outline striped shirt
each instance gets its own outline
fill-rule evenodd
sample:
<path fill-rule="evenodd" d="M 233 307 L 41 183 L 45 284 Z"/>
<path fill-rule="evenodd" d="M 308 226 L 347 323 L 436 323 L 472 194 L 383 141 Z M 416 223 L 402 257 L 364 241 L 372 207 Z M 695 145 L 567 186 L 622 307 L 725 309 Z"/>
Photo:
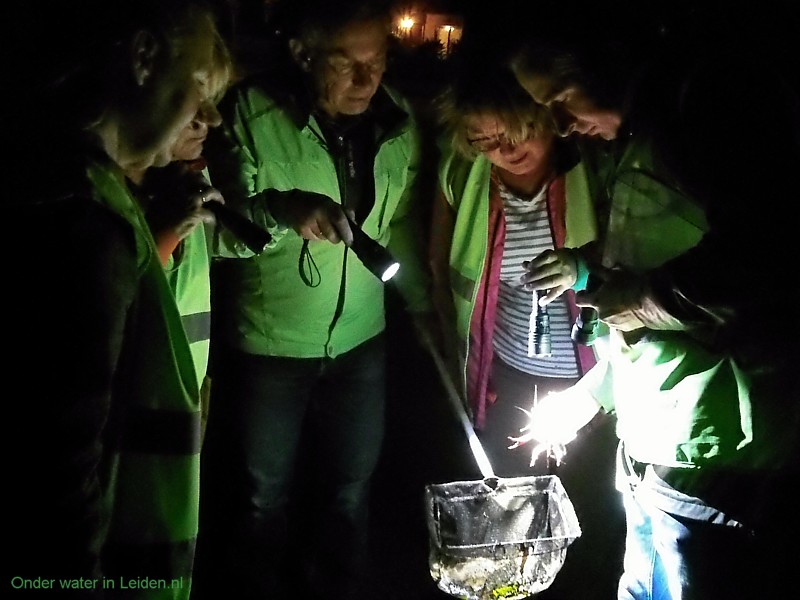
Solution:
<path fill-rule="evenodd" d="M 574 345 L 570 337 L 571 321 L 566 299 L 563 295 L 547 306 L 550 323 L 551 343 L 551 356 L 528 356 L 529 333 L 532 319 L 531 314 L 535 307 L 534 292 L 524 289 L 519 279 L 525 271 L 522 265 L 523 261 L 532 259 L 545 250 L 555 248 L 546 202 L 546 186 L 532 199 L 520 198 L 495 178 L 504 206 L 506 233 L 502 260 L 493 344 L 494 350 L 503 361 L 522 372 L 537 376 L 567 378 L 577 377 L 579 373 Z"/>

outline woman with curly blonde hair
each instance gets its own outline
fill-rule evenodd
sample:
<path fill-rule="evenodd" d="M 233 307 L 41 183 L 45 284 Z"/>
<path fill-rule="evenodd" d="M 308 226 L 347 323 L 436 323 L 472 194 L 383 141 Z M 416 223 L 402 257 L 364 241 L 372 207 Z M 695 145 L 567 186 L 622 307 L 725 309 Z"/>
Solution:
<path fill-rule="evenodd" d="M 578 255 L 567 248 L 580 246 L 594 239 L 595 227 L 582 167 L 574 159 L 574 149 L 556 135 L 549 113 L 534 103 L 507 69 L 489 67 L 477 71 L 474 66 L 454 79 L 439 100 L 438 113 L 443 130 L 438 199 L 434 207 L 430 246 L 435 299 L 447 341 L 444 350 L 466 395 L 473 423 L 499 476 L 531 475 L 528 457 L 508 451 L 508 437 L 518 432 L 523 415 L 516 407 L 531 408 L 535 388 L 540 394 L 569 387 L 594 361 L 590 349 L 573 344 L 569 332 L 577 311 L 571 294 L 562 295 L 548 304 L 550 347 L 530 348 L 532 314 L 546 290 L 561 291 L 582 283 Z M 535 281 L 527 273 L 530 265 L 545 266 L 545 276 Z M 546 340 L 540 326 L 539 341 Z"/>
<path fill-rule="evenodd" d="M 592 348 L 572 342 L 570 331 L 578 312 L 572 292 L 585 286 L 587 269 L 577 249 L 591 247 L 597 232 L 590 182 L 570 143 L 556 135 L 549 113 L 533 103 L 506 69 L 477 70 L 473 63 L 463 77 L 453 81 L 438 105 L 443 130 L 438 197 L 433 209 L 430 254 L 434 285 L 434 300 L 442 322 L 445 355 L 468 406 L 476 432 L 498 477 L 539 476 L 553 467 L 545 461 L 531 464 L 531 453 L 521 449 L 511 450 L 509 437 L 517 435 L 528 418 L 519 408 L 530 410 L 536 397 L 568 388 L 595 363 Z M 615 581 L 608 567 L 613 548 L 621 548 L 622 516 L 611 481 L 616 443 L 612 419 L 600 414 L 570 450 L 570 462 L 559 465 L 558 474 L 570 494 L 583 531 L 581 542 L 573 547 L 559 577 L 541 597 L 577 597 L 587 576 L 596 582 L 592 594 L 614 589 Z M 535 319 L 538 302 L 547 303 L 550 348 L 544 342 L 542 319 Z"/>

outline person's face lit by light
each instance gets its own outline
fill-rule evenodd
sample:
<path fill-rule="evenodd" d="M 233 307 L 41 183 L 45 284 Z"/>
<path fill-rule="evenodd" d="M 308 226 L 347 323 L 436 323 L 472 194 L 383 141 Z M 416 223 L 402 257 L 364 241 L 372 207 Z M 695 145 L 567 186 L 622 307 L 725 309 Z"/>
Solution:
<path fill-rule="evenodd" d="M 301 66 L 311 74 L 317 97 L 317 105 L 332 118 L 341 115 L 357 115 L 366 111 L 381 82 L 385 71 L 388 40 L 387 24 L 381 20 L 368 20 L 347 25 L 318 48 L 304 48 L 298 53 L 306 58 L 301 58 Z"/>
<path fill-rule="evenodd" d="M 616 138 L 622 121 L 620 111 L 602 108 L 579 85 L 558 86 L 554 79 L 546 75 L 529 73 L 517 70 L 516 75 L 520 84 L 538 104 L 546 107 L 550 112 L 560 135 L 565 136 L 576 134 L 612 140 Z"/>

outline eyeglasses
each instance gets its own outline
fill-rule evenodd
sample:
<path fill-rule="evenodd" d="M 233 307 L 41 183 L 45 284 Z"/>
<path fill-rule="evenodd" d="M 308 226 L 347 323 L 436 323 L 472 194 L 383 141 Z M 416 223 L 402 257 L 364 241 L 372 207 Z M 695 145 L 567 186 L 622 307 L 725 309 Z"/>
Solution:
<path fill-rule="evenodd" d="M 492 152 L 498 149 L 502 146 L 507 147 L 512 147 L 520 144 L 523 140 L 512 141 L 504 132 L 497 135 L 470 139 L 467 137 L 467 142 L 473 150 L 479 153 L 487 153 Z M 531 139 L 535 137 L 536 133 L 534 123 L 527 123 L 528 135 L 526 139 Z"/>
<path fill-rule="evenodd" d="M 471 139 L 467 139 L 467 142 L 473 150 L 479 153 L 487 153 L 492 152 L 503 146 L 514 146 L 515 142 L 511 141 L 505 134 L 500 134 L 496 136 Z"/>
<path fill-rule="evenodd" d="M 386 64 L 387 60 L 385 55 L 381 55 L 376 58 L 367 62 L 359 62 L 351 60 L 341 56 L 337 56 L 329 57 L 326 62 L 328 67 L 332 70 L 335 75 L 339 77 L 345 77 L 353 75 L 358 68 L 360 73 L 365 73 L 370 76 L 382 75 L 386 68 Z"/>

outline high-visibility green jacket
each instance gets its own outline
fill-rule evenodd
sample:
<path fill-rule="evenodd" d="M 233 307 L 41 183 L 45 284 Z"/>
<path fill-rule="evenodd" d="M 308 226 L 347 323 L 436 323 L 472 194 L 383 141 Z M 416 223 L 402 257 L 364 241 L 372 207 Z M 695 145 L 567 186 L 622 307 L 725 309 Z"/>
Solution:
<path fill-rule="evenodd" d="M 363 266 L 360 260 L 341 243 L 315 242 L 308 244 L 309 256 L 302 257 L 303 239 L 294 232 L 276 227 L 259 194 L 262 190 L 303 190 L 324 194 L 341 204 L 340 177 L 344 165 L 338 165 L 314 116 L 293 98 L 267 91 L 261 84 L 249 82 L 229 92 L 222 104 L 223 127 L 212 133 L 205 151 L 211 178 L 226 198 L 226 204 L 244 213 L 274 234 L 273 243 L 258 256 L 224 261 L 224 308 L 214 313 L 220 317 L 220 333 L 228 344 L 253 354 L 299 357 L 336 357 L 384 331 L 384 284 Z M 419 134 L 409 104 L 393 92 L 382 86 L 370 104 L 381 132 L 374 161 L 375 203 L 362 224 L 363 231 L 389 250 L 402 266 L 390 284 L 397 286 L 410 312 L 421 312 L 430 309 L 427 270 L 423 258 L 421 232 L 414 190 L 420 152 Z M 247 256 L 249 252 L 235 243 L 220 253 Z M 303 269 L 312 285 L 306 285 L 299 271 Z"/>
<path fill-rule="evenodd" d="M 179 312 L 142 211 L 118 177 L 104 169 L 94 168 L 88 172 L 97 192 L 97 199 L 128 220 L 134 234 L 139 268 L 139 286 L 127 319 L 125 335 L 114 382 L 106 450 L 107 472 L 106 502 L 110 518 L 103 558 L 105 576 L 115 582 L 117 591 L 128 582 L 125 597 L 148 599 L 184 599 L 189 597 L 195 542 L 198 528 L 200 411 L 198 381 L 189 345 Z M 134 588 L 131 580 L 156 582 Z"/>
<path fill-rule="evenodd" d="M 6 212 L 16 226 L 7 239 L 13 248 L 28 247 L 24 260 L 13 261 L 6 272 L 18 293 L 5 298 L 13 307 L 4 333 L 13 352 L 5 383 L 21 394 L 6 406 L 4 421 L 25 433 L 14 437 L 16 449 L 4 469 L 15 484 L 4 529 L 10 570 L 21 577 L 57 578 L 60 590 L 84 580 L 107 599 L 120 595 L 137 600 L 185 600 L 189 597 L 195 540 L 198 532 L 199 465 L 199 394 L 193 359 L 176 304 L 143 212 L 127 186 L 122 172 L 99 150 L 66 140 L 47 178 L 32 179 L 24 164 L 9 171 L 10 197 Z"/>
<path fill-rule="evenodd" d="M 775 405 L 781 394 L 771 381 L 770 371 L 759 364 L 755 369 L 709 341 L 690 333 L 684 324 L 676 323 L 667 326 L 608 336 L 597 341 L 602 360 L 577 386 L 590 392 L 605 409 L 616 413 L 618 437 L 624 441 L 627 452 L 638 461 L 677 467 L 759 468 L 782 465 L 794 426 L 783 427 Z M 612 201 L 603 261 L 607 267 L 619 266 L 644 274 L 693 249 L 706 235 L 707 219 L 699 203 L 668 178 L 646 139 L 631 141 L 610 175 Z"/>

